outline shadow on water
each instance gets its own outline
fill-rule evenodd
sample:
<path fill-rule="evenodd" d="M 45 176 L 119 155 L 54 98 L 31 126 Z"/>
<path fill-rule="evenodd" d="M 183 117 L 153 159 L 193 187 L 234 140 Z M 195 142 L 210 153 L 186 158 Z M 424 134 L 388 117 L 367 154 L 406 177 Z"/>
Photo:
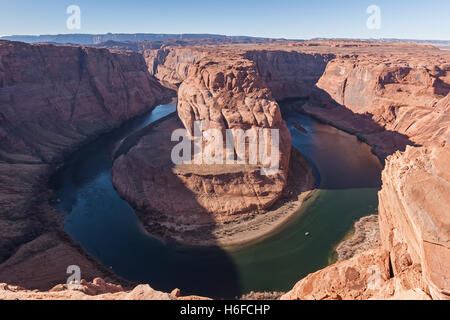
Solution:
<path fill-rule="evenodd" d="M 319 122 L 310 117 L 294 111 L 285 111 L 283 115 L 291 132 L 293 146 L 301 152 L 310 162 L 313 166 L 319 181 L 319 188 L 329 190 L 338 190 L 368 188 L 381 188 L 381 175 L 382 165 L 375 156 L 371 154 L 371 148 L 366 144 L 354 136 L 330 126 Z"/>
<path fill-rule="evenodd" d="M 335 244 L 341 240 L 359 218 L 376 212 L 378 203 L 377 195 L 380 185 L 381 164 L 370 151 L 370 147 L 348 134 L 295 112 L 290 112 L 284 116 L 291 132 L 293 145 L 311 161 L 320 177 L 320 189 L 293 219 L 274 234 L 257 243 L 245 247 L 229 249 L 214 248 L 188 248 L 172 242 L 163 243 L 149 236 L 131 206 L 119 197 L 111 182 L 112 154 L 120 141 L 160 118 L 174 112 L 175 104 L 157 107 L 150 115 L 132 121 L 122 128 L 100 138 L 76 152 L 66 165 L 55 177 L 56 198 L 62 201 L 54 205 L 66 215 L 65 230 L 91 254 L 124 278 L 137 283 L 148 283 L 155 289 L 167 292 L 179 287 L 184 295 L 194 294 L 217 298 L 233 298 L 252 291 L 285 291 L 290 289 L 299 279 L 327 265 Z M 306 231 L 310 233 L 310 237 L 305 236 Z"/>
<path fill-rule="evenodd" d="M 182 247 L 175 243 L 163 243 L 149 236 L 131 206 L 119 196 L 113 186 L 111 178 L 112 154 L 120 141 L 152 123 L 176 111 L 175 103 L 157 107 L 152 113 L 129 122 L 121 128 L 103 136 L 82 148 L 71 157 L 63 168 L 53 177 L 52 186 L 56 191 L 54 199 L 59 199 L 55 205 L 58 210 L 66 214 L 65 230 L 91 254 L 121 277 L 137 283 L 147 283 L 157 290 L 169 292 L 175 288 L 180 288 L 184 296 L 192 294 L 220 298 L 234 298 L 242 292 L 233 263 L 224 250 L 218 247 L 204 248 L 192 248 Z"/>

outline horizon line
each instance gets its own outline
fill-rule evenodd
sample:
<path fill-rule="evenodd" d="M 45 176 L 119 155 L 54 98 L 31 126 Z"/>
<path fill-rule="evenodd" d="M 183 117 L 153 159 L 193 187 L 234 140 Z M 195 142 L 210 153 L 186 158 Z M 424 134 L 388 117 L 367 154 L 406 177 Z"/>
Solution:
<path fill-rule="evenodd" d="M 52 33 L 44 34 L 12 34 L 4 35 L 0 34 L 0 39 L 8 37 L 33 37 L 56 36 L 74 36 L 79 35 L 92 36 L 115 35 L 171 35 L 175 36 L 190 35 L 220 36 L 227 37 L 240 37 L 244 38 L 267 39 L 294 41 L 328 40 L 389 40 L 419 41 L 450 41 L 450 39 L 424 39 L 402 38 L 388 37 L 390 38 L 382 37 L 361 38 L 355 37 L 356 38 L 348 37 L 324 37 L 302 38 L 295 38 L 273 37 L 262 36 L 244 35 L 229 35 L 217 33 L 165 33 L 143 32 L 126 33 L 118 32 L 108 32 L 106 33 L 60 33 L 50 34 Z"/>

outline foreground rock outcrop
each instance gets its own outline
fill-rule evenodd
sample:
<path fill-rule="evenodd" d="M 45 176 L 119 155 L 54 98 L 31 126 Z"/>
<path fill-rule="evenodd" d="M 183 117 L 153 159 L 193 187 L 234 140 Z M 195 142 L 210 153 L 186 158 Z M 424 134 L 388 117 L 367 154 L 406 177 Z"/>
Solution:
<path fill-rule="evenodd" d="M 143 56 L 133 53 L 113 53 L 107 50 L 73 46 L 31 45 L 16 42 L 0 41 L 0 281 L 33 289 L 48 289 L 59 283 L 64 283 L 67 277 L 66 268 L 70 265 L 76 264 L 83 268 L 83 275 L 90 280 L 99 275 L 113 281 L 121 281 L 111 272 L 92 259 L 63 232 L 63 215 L 55 211 L 48 203 L 50 195 L 47 185 L 48 177 L 71 151 L 103 132 L 113 129 L 132 117 L 147 111 L 170 96 L 171 92 L 162 86 L 149 74 Z"/>
<path fill-rule="evenodd" d="M 140 285 L 131 290 L 126 291 L 120 285 L 116 285 L 105 282 L 102 278 L 95 278 L 91 283 L 82 279 L 78 286 L 70 288 L 66 285 L 58 285 L 46 292 L 41 292 L 37 290 L 27 290 L 23 288 L 0 283 L 0 300 L 210 300 L 207 298 L 192 296 L 181 296 L 180 289 L 175 289 L 170 293 L 161 292 L 153 289 L 148 285 Z"/>
<path fill-rule="evenodd" d="M 281 297 L 282 300 L 366 300 L 370 299 L 423 300 L 431 300 L 430 296 L 425 291 L 425 286 L 423 282 L 420 267 L 418 264 L 406 268 L 394 278 L 390 278 L 389 256 L 389 252 L 381 249 L 374 249 L 358 255 L 348 260 L 333 265 L 308 276 L 296 284 L 292 290 Z"/>

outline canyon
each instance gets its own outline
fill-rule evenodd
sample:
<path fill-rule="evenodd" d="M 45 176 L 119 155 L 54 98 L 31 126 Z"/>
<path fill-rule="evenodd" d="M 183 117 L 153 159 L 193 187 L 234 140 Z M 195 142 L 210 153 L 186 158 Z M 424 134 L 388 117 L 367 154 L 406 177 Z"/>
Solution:
<path fill-rule="evenodd" d="M 0 228 L 0 281 L 30 289 L 48 290 L 65 280 L 65 267 L 74 262 L 82 266 L 88 281 L 101 276 L 108 282 L 118 283 L 129 293 L 134 285 L 116 276 L 89 256 L 62 231 L 62 216 L 50 206 L 46 180 L 56 165 L 61 164 L 65 156 L 90 139 L 147 110 L 178 93 L 178 115 L 149 130 L 142 131 L 114 156 L 113 181 L 119 193 L 137 209 L 144 225 L 152 225 L 147 219 L 156 208 L 167 230 L 176 225 L 229 223 L 250 216 L 254 220 L 284 198 L 289 187 L 289 170 L 296 162 L 301 173 L 294 175 L 299 185 L 295 197 L 312 189 L 311 171 L 306 160 L 292 153 L 290 135 L 282 116 L 282 100 L 295 99 L 295 109 L 355 135 L 368 144 L 384 164 L 383 187 L 379 194 L 379 223 L 382 246 L 355 255 L 308 276 L 281 299 L 449 299 L 450 178 L 448 174 L 450 159 L 450 54 L 434 47 L 400 43 L 381 43 L 357 41 L 320 41 L 229 45 L 170 45 L 137 53 L 78 46 L 31 45 L 0 40 L 0 146 Z M 165 155 L 170 147 L 160 144 L 173 129 L 184 127 L 190 132 L 194 120 L 205 120 L 211 128 L 271 128 L 280 130 L 280 172 L 273 177 L 261 177 L 259 167 L 205 168 L 172 165 Z M 0 298 L 82 298 L 76 293 L 53 295 L 2 285 Z M 45 259 L 57 260 L 49 269 Z M 170 236 L 175 237 L 180 229 L 175 229 Z M 177 195 L 184 201 L 176 202 Z"/>

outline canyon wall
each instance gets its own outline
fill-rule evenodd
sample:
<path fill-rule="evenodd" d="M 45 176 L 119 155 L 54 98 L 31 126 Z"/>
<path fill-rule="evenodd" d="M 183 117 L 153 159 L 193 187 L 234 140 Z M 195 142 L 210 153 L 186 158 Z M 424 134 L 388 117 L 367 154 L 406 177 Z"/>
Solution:
<path fill-rule="evenodd" d="M 244 56 L 255 63 L 257 68 L 258 72 L 268 88 L 270 88 L 275 99 L 280 100 L 291 98 L 299 98 L 310 97 L 315 89 L 315 85 L 322 76 L 329 61 L 336 57 L 332 54 L 318 53 L 306 53 L 294 51 L 270 50 L 256 50 L 245 52 Z"/>
<path fill-rule="evenodd" d="M 188 77 L 189 68 L 204 57 L 206 53 L 200 50 L 185 48 L 166 48 L 165 47 L 155 50 L 145 50 L 143 53 L 144 58 L 148 66 L 149 73 L 158 78 L 160 82 L 171 88 L 176 88 Z"/>
<path fill-rule="evenodd" d="M 111 272 L 104 269 L 92 259 L 63 232 L 63 215 L 55 211 L 48 203 L 50 196 L 47 186 L 48 177 L 71 151 L 98 135 L 120 125 L 123 121 L 147 111 L 171 95 L 170 91 L 163 87 L 149 74 L 143 56 L 133 53 L 113 53 L 107 50 L 72 46 L 34 45 L 5 41 L 0 41 L 0 277 L 0 281 L 29 288 L 47 289 L 67 279 L 66 268 L 70 265 L 79 265 L 88 280 L 100 275 L 119 281 Z"/>
<path fill-rule="evenodd" d="M 361 134 L 366 141 L 382 150 L 382 154 L 387 156 L 379 207 L 381 236 L 384 247 L 389 250 L 394 275 L 400 274 L 412 265 L 417 263 L 421 266 L 428 293 L 435 299 L 448 299 L 450 286 L 450 215 L 450 182 L 448 178 L 450 150 L 449 146 L 450 110 L 450 65 L 446 55 L 431 54 L 426 56 L 415 55 L 413 59 L 406 55 L 399 54 L 385 62 L 384 57 L 357 58 L 348 60 L 338 59 L 331 62 L 327 67 L 317 86 L 328 93 L 333 100 L 356 114 L 368 114 L 372 120 L 386 131 Z M 393 136 L 399 134 L 409 139 L 407 148 L 398 145 L 383 147 L 387 131 Z M 333 116 L 328 119 L 322 111 L 319 115 L 332 123 L 339 123 Z M 312 110 L 314 106 L 308 106 L 306 110 Z"/>
<path fill-rule="evenodd" d="M 168 90 L 159 85 L 157 81 L 146 72 L 146 65 L 141 55 L 130 53 L 112 54 L 109 50 L 78 47 L 43 45 L 30 45 L 2 41 L 0 46 L 1 130 L 1 160 L 12 162 L 21 161 L 29 163 L 40 162 L 50 162 L 88 137 L 115 127 L 125 120 L 150 109 L 154 105 L 168 95 Z"/>
<path fill-rule="evenodd" d="M 448 119 L 450 83 L 450 66 L 444 55 L 433 55 L 433 50 L 428 56 L 421 56 L 415 55 L 414 59 L 407 60 L 408 55 L 396 55 L 386 57 L 382 55 L 377 57 L 363 56 L 350 59 L 336 59 L 329 63 L 323 75 L 317 83 L 318 88 L 329 94 L 330 98 L 357 114 L 367 114 L 371 116 L 372 120 L 387 131 L 396 132 L 405 136 L 412 142 L 418 145 L 426 144 L 435 139 L 442 139 L 448 127 L 446 126 Z"/>
<path fill-rule="evenodd" d="M 400 273 L 414 263 L 420 264 L 430 295 L 436 299 L 450 299 L 450 254 L 449 250 L 450 240 L 450 199 L 449 195 L 450 185 L 449 167 L 450 159 L 450 147 L 447 143 L 444 147 L 426 147 L 418 148 L 408 147 L 404 153 L 398 152 L 389 157 L 383 175 L 383 188 L 379 195 L 380 201 L 379 211 L 380 215 L 380 230 L 384 247 L 391 251 L 391 262 L 394 274 Z M 406 244 L 407 250 L 402 250 Z"/>

